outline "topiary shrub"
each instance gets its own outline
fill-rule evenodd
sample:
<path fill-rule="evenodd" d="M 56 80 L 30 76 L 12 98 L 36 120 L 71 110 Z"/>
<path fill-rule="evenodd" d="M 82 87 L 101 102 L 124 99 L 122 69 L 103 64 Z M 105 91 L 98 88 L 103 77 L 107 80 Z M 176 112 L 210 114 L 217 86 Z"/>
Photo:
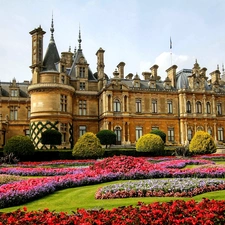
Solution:
<path fill-rule="evenodd" d="M 109 130 L 103 130 L 99 131 L 96 135 L 99 139 L 101 144 L 104 145 L 106 145 L 106 149 L 108 145 L 116 144 L 116 135 L 113 131 Z"/>
<path fill-rule="evenodd" d="M 194 154 L 208 154 L 215 153 L 216 151 L 216 146 L 214 141 L 212 137 L 209 133 L 202 131 L 197 131 L 191 141 L 189 147 L 189 151 Z"/>
<path fill-rule="evenodd" d="M 50 129 L 48 129 L 43 132 L 42 131 L 41 142 L 44 145 L 50 145 L 50 149 L 52 149 L 53 146 L 57 145 L 61 145 L 62 140 L 62 136 L 60 132 L 56 130 Z"/>
<path fill-rule="evenodd" d="M 15 157 L 20 159 L 21 160 L 27 160 L 31 158 L 31 157 L 34 153 L 35 149 L 33 144 L 29 137 L 20 135 L 16 136 L 14 136 L 9 139 L 3 149 L 4 155 L 10 155 L 12 152 Z"/>
<path fill-rule="evenodd" d="M 166 142 L 166 134 L 162 131 L 158 129 L 153 129 L 155 130 L 151 130 L 150 133 L 153 134 L 159 135 L 162 139 L 165 144 Z"/>
<path fill-rule="evenodd" d="M 79 158 L 95 158 L 102 157 L 104 153 L 104 150 L 101 145 L 100 141 L 97 137 L 96 135 L 91 132 L 87 132 L 80 137 L 74 146 L 72 153 L 73 156 Z"/>
<path fill-rule="evenodd" d="M 162 139 L 159 135 L 153 134 L 147 134 L 139 138 L 136 144 L 136 151 L 141 152 L 155 152 L 159 151 L 159 152 L 164 150 L 164 143 Z"/>

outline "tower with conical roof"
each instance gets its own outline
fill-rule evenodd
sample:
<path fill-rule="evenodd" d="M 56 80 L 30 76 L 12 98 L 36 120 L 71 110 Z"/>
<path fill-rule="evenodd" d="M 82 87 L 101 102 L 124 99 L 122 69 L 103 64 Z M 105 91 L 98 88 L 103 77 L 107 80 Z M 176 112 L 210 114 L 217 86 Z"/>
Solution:
<path fill-rule="evenodd" d="M 36 149 L 49 148 L 41 144 L 41 134 L 47 129 L 59 130 L 62 135 L 62 147 L 67 148 L 71 148 L 73 145 L 72 113 L 72 103 L 73 95 L 75 90 L 70 84 L 70 78 L 66 72 L 66 67 L 71 66 L 72 62 L 73 52 L 62 53 L 61 59 L 60 59 L 54 38 L 54 24 L 52 19 L 50 31 L 51 35 L 49 44 L 43 60 L 38 58 L 40 63 L 36 65 L 37 64 L 32 63 L 33 75 L 32 83 L 28 89 L 31 99 L 30 132 L 31 137 Z M 30 33 L 32 34 L 32 41 L 34 42 L 35 37 L 40 37 L 43 42 L 43 31 L 39 29 L 36 29 Z"/>

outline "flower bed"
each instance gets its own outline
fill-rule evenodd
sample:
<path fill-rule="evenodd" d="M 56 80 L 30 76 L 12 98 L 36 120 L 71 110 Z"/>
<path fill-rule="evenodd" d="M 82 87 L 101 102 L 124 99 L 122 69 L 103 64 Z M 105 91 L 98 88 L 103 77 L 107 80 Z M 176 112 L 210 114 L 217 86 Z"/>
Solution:
<path fill-rule="evenodd" d="M 71 215 L 62 212 L 60 213 L 53 212 L 48 210 L 27 212 L 26 208 L 9 213 L 0 213 L 0 225 L 9 224 L 7 225 L 25 224 L 29 225 L 38 224 L 48 225 L 59 224 L 90 225 L 95 224 L 101 225 L 105 224 L 112 225 L 128 225 L 135 224 L 144 225 L 148 224 L 155 225 L 159 224 L 164 225 L 170 224 L 177 225 L 183 224 L 188 225 L 199 224 L 197 225 L 225 224 L 225 201 L 219 201 L 204 199 L 198 203 L 193 200 L 188 201 L 178 200 L 166 203 L 157 203 L 149 204 L 139 203 L 139 205 L 135 207 L 131 206 L 115 208 L 111 210 L 106 210 L 102 209 L 98 210 L 89 210 L 79 209 Z"/>
<path fill-rule="evenodd" d="M 137 181 L 130 181 L 118 184 L 114 184 L 105 186 L 98 189 L 95 196 L 96 199 L 108 199 L 118 198 L 141 197 L 191 197 L 203 193 L 211 191 L 221 190 L 225 189 L 225 181 L 216 179 L 208 179 L 186 178 L 181 178 L 177 179 L 152 179 Z"/>

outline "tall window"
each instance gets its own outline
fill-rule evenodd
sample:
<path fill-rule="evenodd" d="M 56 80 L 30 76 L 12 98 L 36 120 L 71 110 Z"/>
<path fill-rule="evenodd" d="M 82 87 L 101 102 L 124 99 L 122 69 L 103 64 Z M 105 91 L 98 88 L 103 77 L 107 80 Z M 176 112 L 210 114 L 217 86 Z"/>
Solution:
<path fill-rule="evenodd" d="M 27 118 L 29 119 L 31 114 L 31 110 L 29 106 L 27 109 Z"/>
<path fill-rule="evenodd" d="M 142 127 L 138 127 L 140 126 L 136 127 L 136 141 L 143 135 L 143 131 Z"/>
<path fill-rule="evenodd" d="M 30 136 L 30 131 L 31 130 L 27 129 L 25 131 L 25 136 L 31 137 Z"/>
<path fill-rule="evenodd" d="M 211 109 L 210 104 L 208 101 L 206 104 L 206 113 L 209 114 L 211 113 Z"/>
<path fill-rule="evenodd" d="M 80 137 L 84 134 L 86 133 L 86 126 L 79 126 L 79 137 Z"/>
<path fill-rule="evenodd" d="M 152 113 L 157 113 L 157 100 L 152 100 Z"/>
<path fill-rule="evenodd" d="M 192 137 L 192 130 L 190 129 L 187 130 L 188 137 L 188 141 L 191 141 Z"/>
<path fill-rule="evenodd" d="M 124 111 L 127 112 L 127 96 L 124 96 Z"/>
<path fill-rule="evenodd" d="M 209 127 L 207 131 L 212 137 L 212 129 L 210 128 Z"/>
<path fill-rule="evenodd" d="M 117 98 L 114 102 L 114 112 L 120 112 L 121 110 L 121 105 L 119 100 Z"/>
<path fill-rule="evenodd" d="M 218 129 L 218 141 L 223 141 L 224 140 L 223 135 L 223 129 L 224 128 L 220 127 Z"/>
<path fill-rule="evenodd" d="M 60 102 L 60 111 L 65 112 L 67 111 L 67 96 L 65 95 L 61 95 Z"/>
<path fill-rule="evenodd" d="M 61 76 L 61 81 L 64 85 L 65 81 L 65 78 L 62 74 Z"/>
<path fill-rule="evenodd" d="M 17 120 L 18 118 L 18 107 L 16 106 L 11 106 L 10 109 L 10 120 Z"/>
<path fill-rule="evenodd" d="M 18 89 L 12 89 L 10 90 L 11 96 L 12 97 L 17 97 L 18 95 Z"/>
<path fill-rule="evenodd" d="M 202 106 L 200 101 L 197 101 L 196 104 L 196 113 L 202 113 Z"/>
<path fill-rule="evenodd" d="M 173 142 L 174 140 L 174 128 L 168 128 L 168 141 Z"/>
<path fill-rule="evenodd" d="M 86 100 L 80 100 L 79 103 L 79 115 L 86 115 L 87 111 L 87 107 Z"/>
<path fill-rule="evenodd" d="M 61 123 L 60 127 L 60 131 L 62 135 L 62 142 L 66 142 L 67 134 L 67 124 L 65 123 Z"/>
<path fill-rule="evenodd" d="M 80 90 L 85 90 L 85 82 L 80 82 Z"/>
<path fill-rule="evenodd" d="M 81 67 L 80 66 L 79 71 L 80 78 L 84 78 L 85 76 L 85 67 Z"/>
<path fill-rule="evenodd" d="M 121 140 L 121 131 L 120 127 L 116 127 L 115 131 L 117 144 L 120 144 Z"/>
<path fill-rule="evenodd" d="M 221 103 L 217 103 L 217 113 L 218 115 L 222 115 L 222 104 Z"/>
<path fill-rule="evenodd" d="M 141 108 L 141 100 L 140 99 L 136 99 L 136 111 L 137 113 L 141 113 L 142 109 Z"/>
<path fill-rule="evenodd" d="M 190 101 L 187 101 L 186 107 L 187 109 L 187 113 L 191 113 L 191 105 Z"/>
<path fill-rule="evenodd" d="M 168 114 L 169 113 L 173 113 L 173 110 L 172 101 L 171 100 L 167 101 Z"/>

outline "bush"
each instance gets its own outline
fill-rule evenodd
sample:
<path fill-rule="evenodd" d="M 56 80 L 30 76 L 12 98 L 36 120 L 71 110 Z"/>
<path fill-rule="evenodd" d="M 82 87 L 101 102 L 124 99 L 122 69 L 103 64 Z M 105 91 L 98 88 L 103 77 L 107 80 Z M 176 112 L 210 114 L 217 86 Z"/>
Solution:
<path fill-rule="evenodd" d="M 216 151 L 216 146 L 214 141 L 211 135 L 206 132 L 202 131 L 197 131 L 191 141 L 189 147 L 189 151 L 194 154 L 208 154 L 215 153 Z"/>
<path fill-rule="evenodd" d="M 164 143 L 162 139 L 159 135 L 153 134 L 147 134 L 139 138 L 136 144 L 136 151 L 141 152 L 152 152 L 163 151 L 164 149 Z"/>
<path fill-rule="evenodd" d="M 74 146 L 72 153 L 72 154 L 74 157 L 85 158 L 95 158 L 102 157 L 104 154 L 104 150 L 101 145 L 100 142 L 100 141 L 96 136 L 96 135 L 91 132 L 87 132 L 80 137 Z"/>
<path fill-rule="evenodd" d="M 109 130 L 103 130 L 99 131 L 96 135 L 99 139 L 101 144 L 104 145 L 106 145 L 106 149 L 107 147 L 107 146 L 112 144 L 116 144 L 116 135 L 113 131 Z"/>
<path fill-rule="evenodd" d="M 61 145 L 62 137 L 60 136 L 62 136 L 60 132 L 56 130 L 50 129 L 48 129 L 43 132 L 42 131 L 41 143 L 45 145 L 50 145 L 51 147 L 49 148 L 52 148 L 52 146 L 59 145 Z"/>
<path fill-rule="evenodd" d="M 34 146 L 32 142 L 29 137 L 25 136 L 17 135 L 19 136 L 14 136 L 9 139 L 3 149 L 4 155 L 8 155 L 12 153 L 15 157 L 20 159 L 21 160 L 25 160 L 29 159 L 29 157 L 33 155 L 35 150 Z"/>
<path fill-rule="evenodd" d="M 151 130 L 150 133 L 150 134 L 154 134 L 160 136 L 164 143 L 166 143 L 166 134 L 162 131 L 158 129 L 153 129 L 155 130 Z"/>

